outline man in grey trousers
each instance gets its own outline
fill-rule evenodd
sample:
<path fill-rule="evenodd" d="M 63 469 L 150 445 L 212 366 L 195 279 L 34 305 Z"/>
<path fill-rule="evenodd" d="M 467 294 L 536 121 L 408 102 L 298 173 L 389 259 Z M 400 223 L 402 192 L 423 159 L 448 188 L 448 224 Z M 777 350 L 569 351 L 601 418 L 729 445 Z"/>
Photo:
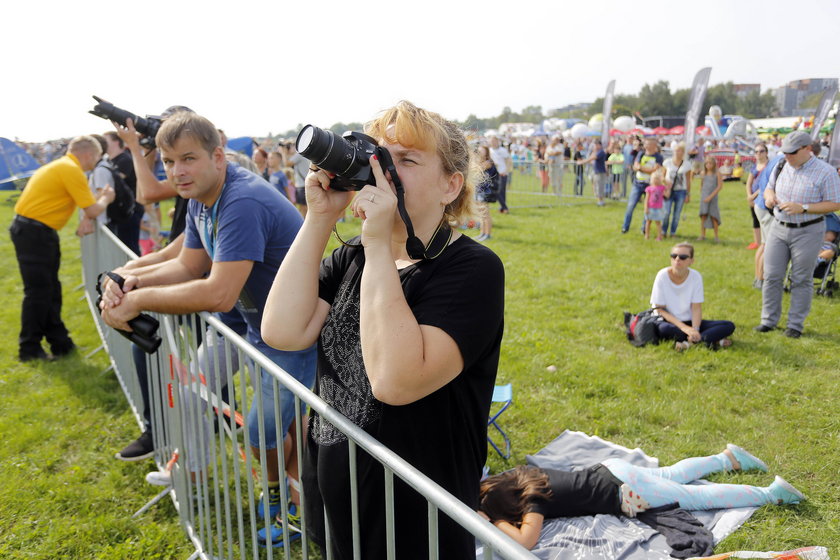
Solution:
<path fill-rule="evenodd" d="M 784 166 L 778 174 L 772 174 L 764 193 L 766 208 L 774 210 L 774 219 L 765 244 L 763 298 L 761 322 L 754 330 L 767 333 L 775 328 L 781 317 L 782 291 L 788 263 L 791 262 L 791 286 L 790 305 L 785 336 L 799 339 L 804 327 L 804 322 L 809 312 L 813 295 L 813 272 L 825 229 L 824 214 L 840 210 L 840 178 L 832 167 L 812 155 L 810 135 L 804 131 L 795 131 L 784 138 L 781 149 L 784 154 Z"/>

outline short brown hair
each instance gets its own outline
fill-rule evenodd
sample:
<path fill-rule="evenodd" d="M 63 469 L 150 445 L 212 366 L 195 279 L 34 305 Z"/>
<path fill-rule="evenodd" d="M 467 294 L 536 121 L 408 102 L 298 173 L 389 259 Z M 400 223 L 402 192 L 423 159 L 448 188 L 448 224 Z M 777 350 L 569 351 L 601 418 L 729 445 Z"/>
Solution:
<path fill-rule="evenodd" d="M 675 248 L 683 248 L 688 250 L 691 258 L 694 258 L 694 246 L 691 244 L 686 242 L 682 242 L 677 244 L 672 247 Z"/>
<path fill-rule="evenodd" d="M 221 147 L 221 139 L 215 126 L 207 119 L 195 113 L 186 111 L 178 111 L 166 119 L 161 126 L 155 138 L 157 145 L 162 148 L 171 149 L 180 138 L 185 135 L 196 139 L 208 153 L 212 153 L 217 147 Z"/>
<path fill-rule="evenodd" d="M 422 109 L 407 101 L 402 101 L 365 125 L 365 132 L 375 138 L 422 150 L 435 150 L 441 159 L 443 170 L 448 176 L 460 172 L 464 178 L 463 187 L 455 199 L 445 207 L 444 212 L 450 224 L 460 223 L 475 215 L 474 197 L 475 187 L 483 173 L 479 166 L 464 134 L 458 126 L 436 113 Z"/>

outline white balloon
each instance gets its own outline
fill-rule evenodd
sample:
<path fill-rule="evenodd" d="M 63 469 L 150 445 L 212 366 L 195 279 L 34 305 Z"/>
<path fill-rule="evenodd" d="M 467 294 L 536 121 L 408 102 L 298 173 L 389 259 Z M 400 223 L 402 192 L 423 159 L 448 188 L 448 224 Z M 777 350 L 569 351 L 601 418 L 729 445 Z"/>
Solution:
<path fill-rule="evenodd" d="M 571 130 L 571 134 L 572 138 L 577 139 L 585 137 L 591 130 L 586 124 L 582 123 L 576 123 Z"/>
<path fill-rule="evenodd" d="M 714 105 L 710 107 L 709 112 L 709 116 L 710 116 L 716 121 L 720 121 L 720 120 L 722 116 L 722 111 L 720 107 L 716 105 Z"/>
<path fill-rule="evenodd" d="M 635 122 L 633 118 L 629 116 L 621 116 L 617 117 L 613 123 L 613 128 L 614 128 L 623 132 L 627 132 L 635 127 Z"/>
<path fill-rule="evenodd" d="M 598 114 L 593 115 L 590 119 L 588 123 L 589 129 L 597 131 L 601 131 L 603 124 L 603 118 L 602 114 L 598 113 Z"/>

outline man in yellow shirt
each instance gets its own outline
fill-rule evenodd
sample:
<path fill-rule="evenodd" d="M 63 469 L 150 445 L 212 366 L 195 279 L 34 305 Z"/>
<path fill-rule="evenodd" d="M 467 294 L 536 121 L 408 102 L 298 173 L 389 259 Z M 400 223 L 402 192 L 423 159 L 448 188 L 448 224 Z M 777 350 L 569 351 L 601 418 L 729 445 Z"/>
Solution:
<path fill-rule="evenodd" d="M 19 342 L 19 357 L 21 361 L 51 358 L 41 347 L 41 339 L 46 337 L 54 357 L 64 356 L 74 350 L 75 346 L 61 318 L 62 294 L 58 273 L 60 264 L 60 245 L 58 231 L 65 226 L 77 206 L 82 208 L 86 217 L 94 218 L 103 212 L 115 197 L 111 184 L 106 186 L 95 199 L 89 188 L 85 173 L 93 169 L 101 155 L 101 147 L 92 137 L 80 136 L 71 141 L 66 155 L 43 166 L 30 178 L 15 207 L 15 217 L 10 228 L 11 238 L 14 245 L 24 287 Z"/>

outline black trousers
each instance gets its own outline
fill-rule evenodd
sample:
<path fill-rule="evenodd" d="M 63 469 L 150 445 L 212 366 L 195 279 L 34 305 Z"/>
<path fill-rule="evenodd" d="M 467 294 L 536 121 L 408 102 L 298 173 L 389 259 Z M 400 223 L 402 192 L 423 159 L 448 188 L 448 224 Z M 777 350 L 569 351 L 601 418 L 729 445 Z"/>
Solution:
<path fill-rule="evenodd" d="M 59 278 L 60 256 L 60 244 L 58 232 L 45 225 L 22 221 L 16 217 L 10 228 L 11 239 L 14 245 L 24 288 L 21 317 L 21 329 L 19 337 L 19 349 L 21 357 L 36 356 L 43 353 L 40 341 L 45 337 L 54 353 L 63 353 L 72 348 L 73 343 L 61 318 L 62 298 L 62 287 Z"/>

